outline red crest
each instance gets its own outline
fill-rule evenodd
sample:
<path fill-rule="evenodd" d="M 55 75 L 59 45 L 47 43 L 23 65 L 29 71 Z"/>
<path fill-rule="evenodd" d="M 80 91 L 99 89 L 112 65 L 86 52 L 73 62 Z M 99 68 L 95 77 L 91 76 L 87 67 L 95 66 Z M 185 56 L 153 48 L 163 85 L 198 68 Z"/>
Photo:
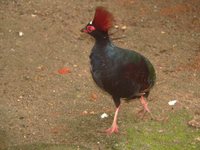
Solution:
<path fill-rule="evenodd" d="M 96 10 L 95 15 L 93 21 L 94 22 L 92 22 L 96 29 L 106 32 L 109 30 L 109 27 L 110 29 L 113 25 L 114 18 L 112 14 L 103 7 L 99 6 L 101 7 L 97 7 Z"/>

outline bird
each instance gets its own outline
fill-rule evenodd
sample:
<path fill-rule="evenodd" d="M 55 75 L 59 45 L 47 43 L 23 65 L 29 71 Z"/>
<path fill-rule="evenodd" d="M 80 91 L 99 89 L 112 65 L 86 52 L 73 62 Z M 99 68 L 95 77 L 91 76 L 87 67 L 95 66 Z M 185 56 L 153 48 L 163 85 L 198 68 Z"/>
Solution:
<path fill-rule="evenodd" d="M 102 6 L 97 6 L 95 12 L 93 20 L 88 23 L 81 31 L 90 35 L 96 40 L 90 54 L 89 59 L 90 57 L 91 71 L 92 77 L 95 83 L 102 89 L 111 95 L 112 98 L 116 107 L 115 113 L 111 127 L 106 130 L 106 133 L 110 134 L 119 132 L 119 129 L 117 121 L 119 111 L 121 102 L 123 99 L 128 101 L 140 98 L 141 103 L 143 106 L 145 112 L 150 112 L 147 101 L 146 101 L 151 89 L 154 85 L 156 80 L 156 75 L 155 70 L 151 62 L 144 56 L 138 52 L 116 46 L 112 41 L 108 33 L 109 29 L 113 27 L 114 22 L 114 18 L 111 12 L 109 12 L 106 8 Z"/>

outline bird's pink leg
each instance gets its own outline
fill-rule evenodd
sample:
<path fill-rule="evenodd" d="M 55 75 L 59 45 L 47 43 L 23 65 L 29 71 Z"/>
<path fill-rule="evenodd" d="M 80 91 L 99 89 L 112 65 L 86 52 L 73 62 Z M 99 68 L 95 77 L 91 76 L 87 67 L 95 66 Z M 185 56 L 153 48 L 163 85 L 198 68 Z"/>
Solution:
<path fill-rule="evenodd" d="M 113 122 L 111 127 L 105 131 L 109 134 L 112 134 L 114 132 L 115 133 L 119 132 L 118 131 L 117 119 L 120 105 L 118 108 L 117 106 L 115 113 Z"/>
<path fill-rule="evenodd" d="M 148 103 L 145 101 L 143 96 L 141 96 L 141 100 L 140 98 L 141 103 L 143 106 L 145 111 L 149 112 L 150 114 L 150 111 L 148 107 Z"/>
<path fill-rule="evenodd" d="M 156 117 L 155 119 L 155 117 L 151 112 L 148 107 L 148 104 L 145 100 L 143 96 L 142 95 L 140 100 L 144 108 L 143 111 L 144 109 L 144 113 L 142 119 L 147 111 L 151 116 L 151 119 L 158 120 Z"/>

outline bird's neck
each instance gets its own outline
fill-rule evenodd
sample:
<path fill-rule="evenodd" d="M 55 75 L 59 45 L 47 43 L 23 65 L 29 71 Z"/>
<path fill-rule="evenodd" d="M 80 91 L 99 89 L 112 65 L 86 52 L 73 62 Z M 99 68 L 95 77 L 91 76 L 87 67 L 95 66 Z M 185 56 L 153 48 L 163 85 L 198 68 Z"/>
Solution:
<path fill-rule="evenodd" d="M 103 36 L 105 37 L 101 37 L 95 38 L 95 45 L 101 47 L 103 47 L 110 43 L 111 43 L 109 36 Z"/>
<path fill-rule="evenodd" d="M 111 41 L 107 32 L 96 32 L 96 33 L 92 35 L 95 39 L 95 49 L 99 50 L 103 51 L 101 50 L 107 50 L 105 49 L 110 43 L 111 45 Z"/>
<path fill-rule="evenodd" d="M 109 32 L 104 32 L 96 30 L 97 31 L 91 32 L 93 33 L 89 34 L 95 38 L 95 44 L 99 46 L 103 46 L 108 44 L 109 42 L 110 44 L 110 39 L 108 33 Z"/>

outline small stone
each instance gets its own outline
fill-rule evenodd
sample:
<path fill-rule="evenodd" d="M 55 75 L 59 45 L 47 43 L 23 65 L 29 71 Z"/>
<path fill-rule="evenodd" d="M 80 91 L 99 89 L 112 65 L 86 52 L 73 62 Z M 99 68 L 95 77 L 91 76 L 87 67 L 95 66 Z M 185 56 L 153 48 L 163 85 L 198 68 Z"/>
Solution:
<path fill-rule="evenodd" d="M 45 66 L 41 65 L 36 68 L 39 70 L 43 70 L 45 68 L 43 67 Z"/>
<path fill-rule="evenodd" d="M 38 15 L 33 14 L 30 15 L 34 18 Z"/>
<path fill-rule="evenodd" d="M 98 100 L 97 99 L 97 94 L 93 93 L 91 95 L 91 99 L 94 101 Z"/>
<path fill-rule="evenodd" d="M 101 115 L 101 119 L 107 118 L 108 116 L 108 114 L 104 113 Z"/>
<path fill-rule="evenodd" d="M 161 34 L 165 34 L 166 32 L 165 31 L 161 31 Z"/>
<path fill-rule="evenodd" d="M 113 26 L 117 29 L 120 27 L 117 25 Z"/>
<path fill-rule="evenodd" d="M 121 27 L 122 30 L 126 30 L 127 28 L 125 25 Z"/>
<path fill-rule="evenodd" d="M 13 48 L 9 49 L 14 52 L 16 50 Z"/>
<path fill-rule="evenodd" d="M 177 102 L 177 100 L 172 100 L 168 102 L 168 105 L 172 106 L 176 104 Z"/>
<path fill-rule="evenodd" d="M 95 114 L 95 112 L 93 111 L 91 111 L 90 114 Z"/>
<path fill-rule="evenodd" d="M 24 33 L 20 31 L 19 34 L 20 38 L 21 37 L 25 34 Z"/>
<path fill-rule="evenodd" d="M 84 112 L 83 110 L 83 113 L 84 115 L 89 113 L 88 112 L 86 109 Z"/>
<path fill-rule="evenodd" d="M 161 129 L 162 130 L 158 130 L 159 133 L 163 133 L 165 131 Z"/>
<path fill-rule="evenodd" d="M 73 66 L 74 68 L 78 67 L 78 65 L 74 64 Z"/>
<path fill-rule="evenodd" d="M 197 141 L 200 142 L 200 137 L 198 137 L 194 139 Z"/>

